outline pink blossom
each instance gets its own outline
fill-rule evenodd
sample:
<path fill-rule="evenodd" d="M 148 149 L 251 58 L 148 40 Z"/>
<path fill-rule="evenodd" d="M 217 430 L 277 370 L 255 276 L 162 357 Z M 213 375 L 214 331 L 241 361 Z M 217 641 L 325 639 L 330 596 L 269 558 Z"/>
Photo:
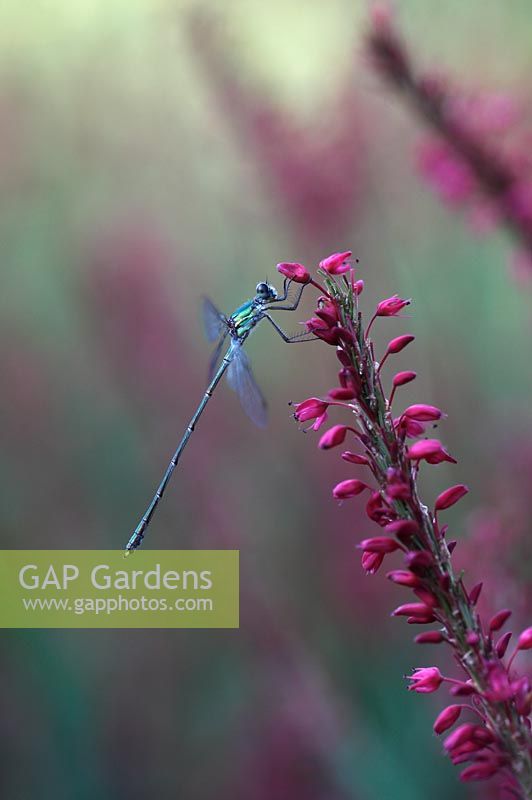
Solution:
<path fill-rule="evenodd" d="M 326 412 L 329 404 L 325 401 L 318 398 L 313 397 L 295 405 L 294 409 L 294 418 L 299 422 L 303 422 L 320 417 Z"/>
<path fill-rule="evenodd" d="M 349 451 L 344 451 L 341 455 L 342 459 L 350 463 L 354 463 L 360 465 L 369 465 L 368 457 Z"/>
<path fill-rule="evenodd" d="M 419 668 L 415 669 L 413 674 L 407 678 L 412 682 L 408 688 L 410 691 L 414 691 L 418 693 L 431 693 L 437 690 L 440 686 L 443 680 L 441 673 L 437 667 L 429 667 L 425 668 Z"/>
<path fill-rule="evenodd" d="M 402 299 L 397 295 L 393 295 L 393 296 L 379 302 L 375 314 L 378 317 L 388 317 L 397 316 L 403 308 L 410 304 L 410 299 Z"/>
<path fill-rule="evenodd" d="M 302 264 L 295 262 L 282 262 L 277 265 L 277 271 L 296 283 L 308 283 L 310 280 L 310 275 L 306 268 Z"/>
<path fill-rule="evenodd" d="M 351 267 L 348 260 L 352 255 L 352 251 L 346 251 L 344 252 L 334 253 L 320 262 L 319 267 L 331 275 L 340 275 L 349 271 Z"/>
<path fill-rule="evenodd" d="M 435 439 L 427 439 L 415 443 L 411 445 L 407 452 L 407 457 L 412 460 L 425 460 L 431 464 L 437 464 L 446 461 L 452 463 L 456 463 L 455 459 L 451 457 L 442 445 L 440 441 Z"/>

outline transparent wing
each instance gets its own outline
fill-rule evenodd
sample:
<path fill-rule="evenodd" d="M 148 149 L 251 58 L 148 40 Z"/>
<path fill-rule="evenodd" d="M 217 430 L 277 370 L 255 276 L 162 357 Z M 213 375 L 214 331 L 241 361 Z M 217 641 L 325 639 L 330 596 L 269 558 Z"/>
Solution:
<path fill-rule="evenodd" d="M 227 330 L 223 336 L 220 339 L 211 357 L 209 365 L 208 380 L 211 381 L 215 373 L 223 350 L 224 344 L 228 335 Z"/>
<path fill-rule="evenodd" d="M 212 342 L 216 340 L 225 332 L 227 323 L 226 318 L 214 305 L 207 297 L 203 297 L 202 307 L 204 326 L 208 340 Z"/>
<path fill-rule="evenodd" d="M 236 345 L 233 358 L 229 366 L 227 375 L 229 384 L 233 390 L 237 393 L 243 409 L 251 420 L 259 427 L 265 427 L 267 422 L 266 402 L 253 376 L 248 358 L 242 347 Z"/>

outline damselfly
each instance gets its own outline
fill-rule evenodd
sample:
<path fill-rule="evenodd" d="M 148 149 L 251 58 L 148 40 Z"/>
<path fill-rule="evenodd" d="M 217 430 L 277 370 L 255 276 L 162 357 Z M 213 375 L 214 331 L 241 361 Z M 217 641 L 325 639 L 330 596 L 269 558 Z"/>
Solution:
<path fill-rule="evenodd" d="M 285 278 L 282 295 L 279 297 L 275 288 L 267 282 L 257 284 L 255 296 L 241 305 L 227 318 L 205 297 L 203 305 L 204 320 L 207 336 L 210 341 L 219 340 L 210 363 L 209 384 L 197 408 L 190 421 L 180 442 L 150 503 L 126 546 L 126 554 L 140 546 L 150 522 L 192 433 L 211 396 L 227 369 L 229 386 L 238 394 L 242 407 L 253 422 L 262 428 L 266 423 L 266 404 L 262 394 L 254 379 L 243 344 L 260 321 L 267 319 L 286 343 L 305 341 L 316 337 L 306 331 L 294 336 L 288 336 L 269 313 L 273 311 L 292 311 L 297 309 L 306 284 L 301 284 L 292 302 L 287 305 L 281 305 L 287 300 L 291 281 Z M 220 363 L 226 341 L 228 346 Z"/>

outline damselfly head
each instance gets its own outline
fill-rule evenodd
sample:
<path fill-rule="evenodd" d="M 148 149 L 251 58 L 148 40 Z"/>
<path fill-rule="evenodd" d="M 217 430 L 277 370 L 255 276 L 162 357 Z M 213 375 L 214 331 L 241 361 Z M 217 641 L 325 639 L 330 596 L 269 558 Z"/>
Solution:
<path fill-rule="evenodd" d="M 264 302 L 268 302 L 277 299 L 277 290 L 270 284 L 266 282 L 259 282 L 256 287 L 256 296 L 260 301 Z"/>

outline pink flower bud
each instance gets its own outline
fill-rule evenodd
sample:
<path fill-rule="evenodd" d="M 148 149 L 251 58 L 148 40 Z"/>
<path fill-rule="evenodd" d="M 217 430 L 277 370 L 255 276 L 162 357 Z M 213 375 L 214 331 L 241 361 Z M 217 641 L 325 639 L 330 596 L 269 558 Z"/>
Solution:
<path fill-rule="evenodd" d="M 397 316 L 403 308 L 410 304 L 410 299 L 401 299 L 397 294 L 378 303 L 376 311 L 376 316 L 383 316 L 388 317 L 393 316 Z"/>
<path fill-rule="evenodd" d="M 358 548 L 368 552 L 389 553 L 393 552 L 401 547 L 395 540 L 388 537 L 374 537 L 372 538 L 366 539 L 358 544 Z"/>
<path fill-rule="evenodd" d="M 476 605 L 480 596 L 483 586 L 483 582 L 479 582 L 473 587 L 469 593 L 469 600 L 472 605 Z"/>
<path fill-rule="evenodd" d="M 342 481 L 335 486 L 333 490 L 333 497 L 340 500 L 352 498 L 362 493 L 364 490 L 369 488 L 367 484 L 357 479 L 349 479 Z"/>
<path fill-rule="evenodd" d="M 474 647 L 479 643 L 480 639 L 479 635 L 475 632 L 473 631 L 469 631 L 466 636 L 466 641 L 469 646 Z"/>
<path fill-rule="evenodd" d="M 318 398 L 313 397 L 295 405 L 294 416 L 298 422 L 304 422 L 322 416 L 326 411 L 328 407 L 328 403 Z"/>
<path fill-rule="evenodd" d="M 308 283 L 310 279 L 310 275 L 306 268 L 302 264 L 295 262 L 283 262 L 278 264 L 277 265 L 277 271 L 294 282 L 303 284 Z"/>
<path fill-rule="evenodd" d="M 381 565 L 384 559 L 384 553 L 378 553 L 366 551 L 362 554 L 361 564 L 362 562 L 362 567 L 367 574 L 375 574 Z"/>
<path fill-rule="evenodd" d="M 418 587 L 421 582 L 419 578 L 411 572 L 406 570 L 395 570 L 387 573 L 386 577 L 393 582 L 400 585 L 411 587 Z"/>
<path fill-rule="evenodd" d="M 443 413 L 441 410 L 433 406 L 425 404 L 416 404 L 409 407 L 403 412 L 403 416 L 414 420 L 423 422 L 428 421 L 434 421 L 438 420 L 442 417 Z"/>
<path fill-rule="evenodd" d="M 344 451 L 341 455 L 342 459 L 350 463 L 361 465 L 368 465 L 369 461 L 367 457 L 350 451 Z"/>
<path fill-rule="evenodd" d="M 431 608 L 422 603 L 407 603 L 398 607 L 392 612 L 392 616 L 407 616 L 425 619 L 430 617 L 434 619 Z"/>
<path fill-rule="evenodd" d="M 529 627 L 522 632 L 519 637 L 517 647 L 518 650 L 527 650 L 532 648 L 532 627 Z"/>
<path fill-rule="evenodd" d="M 512 632 L 507 632 L 500 637 L 497 641 L 495 645 L 495 650 L 497 655 L 501 660 L 505 654 L 510 640 L 512 636 Z"/>
<path fill-rule="evenodd" d="M 425 460 L 431 464 L 437 464 L 446 461 L 453 463 L 457 463 L 444 448 L 439 440 L 433 439 L 426 439 L 414 443 L 407 451 L 407 456 L 412 460 Z"/>
<path fill-rule="evenodd" d="M 488 761 L 479 762 L 477 761 L 464 769 L 460 774 L 460 780 L 464 782 L 483 780 L 489 779 L 498 771 L 499 767 L 498 762 Z"/>
<path fill-rule="evenodd" d="M 449 488 L 440 494 L 437 499 L 435 505 L 435 511 L 440 511 L 448 508 L 452 506 L 468 493 L 469 489 L 466 485 L 459 484 Z"/>
<path fill-rule="evenodd" d="M 407 678 L 412 682 L 408 688 L 410 691 L 414 691 L 418 693 L 430 693 L 436 691 L 440 686 L 443 680 L 441 673 L 437 667 L 430 667 L 426 668 L 417 668 L 412 675 Z"/>
<path fill-rule="evenodd" d="M 424 550 L 422 551 L 411 551 L 405 555 L 405 565 L 417 574 L 434 565 L 434 558 L 428 551 Z"/>
<path fill-rule="evenodd" d="M 503 609 L 495 614 L 489 621 L 489 632 L 495 632 L 501 629 L 512 613 L 512 611 L 508 609 Z"/>
<path fill-rule="evenodd" d="M 397 387 L 405 385 L 414 380 L 417 376 L 416 372 L 410 371 L 403 371 L 396 374 L 393 379 L 392 383 L 393 387 Z"/>
<path fill-rule="evenodd" d="M 364 289 L 364 281 L 362 280 L 357 280 L 354 284 L 354 291 L 357 296 L 361 295 Z"/>
<path fill-rule="evenodd" d="M 346 434 L 349 429 L 348 426 L 342 425 L 335 425 L 323 434 L 320 439 L 318 445 L 319 448 L 325 450 L 330 449 L 342 443 L 345 439 Z"/>
<path fill-rule="evenodd" d="M 454 696 L 468 696 L 476 693 L 477 691 L 475 687 L 471 683 L 467 682 L 462 682 L 460 683 L 455 683 L 450 689 L 450 694 Z"/>
<path fill-rule="evenodd" d="M 392 354 L 396 354 L 400 352 L 413 341 L 414 341 L 415 337 L 410 334 L 406 334 L 397 337 L 391 340 L 388 344 L 386 349 L 386 353 Z"/>
<path fill-rule="evenodd" d="M 351 267 L 348 261 L 352 254 L 351 250 L 339 253 L 335 253 L 322 260 L 319 264 L 320 268 L 332 275 L 337 275 L 345 273 L 349 271 Z"/>
<path fill-rule="evenodd" d="M 414 639 L 415 643 L 422 644 L 437 644 L 441 643 L 445 640 L 442 633 L 438 631 L 429 631 L 417 635 Z"/>
<path fill-rule="evenodd" d="M 457 728 L 444 740 L 443 745 L 445 749 L 449 752 L 453 750 L 466 742 L 471 741 L 475 732 L 476 725 L 472 723 L 464 723 Z"/>
<path fill-rule="evenodd" d="M 355 394 L 352 390 L 347 388 L 340 387 L 331 389 L 328 394 L 331 399 L 343 401 L 346 400 L 350 400 L 355 398 Z"/>
<path fill-rule="evenodd" d="M 460 715 L 462 710 L 460 705 L 450 705 L 443 710 L 438 716 L 435 721 L 433 727 L 434 732 L 439 735 L 449 729 L 456 721 Z"/>
<path fill-rule="evenodd" d="M 392 522 L 385 526 L 386 532 L 397 536 L 400 541 L 405 544 L 409 544 L 413 536 L 415 536 L 419 531 L 419 527 L 414 520 L 399 519 Z"/>

